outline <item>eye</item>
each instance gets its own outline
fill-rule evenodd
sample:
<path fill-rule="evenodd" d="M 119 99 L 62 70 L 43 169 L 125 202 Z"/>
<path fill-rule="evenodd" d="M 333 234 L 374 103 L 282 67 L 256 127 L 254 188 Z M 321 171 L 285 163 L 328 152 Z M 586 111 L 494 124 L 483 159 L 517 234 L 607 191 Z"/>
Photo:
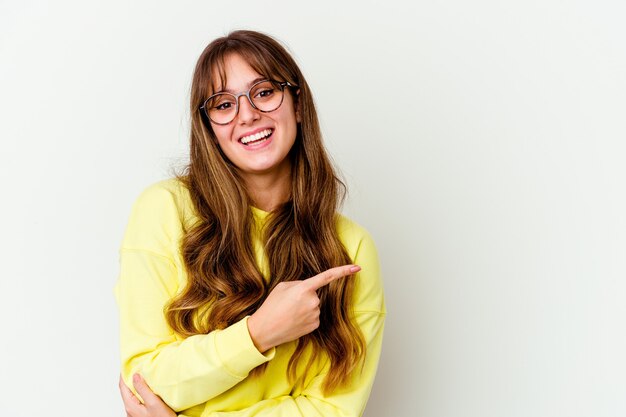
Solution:
<path fill-rule="evenodd" d="M 213 107 L 214 109 L 219 110 L 226 110 L 230 109 L 233 105 L 233 104 L 229 102 L 226 102 L 222 103 Z"/>
<path fill-rule="evenodd" d="M 272 88 L 263 88 L 260 90 L 256 91 L 256 93 L 254 97 L 259 98 L 266 98 L 271 97 L 274 93 L 276 91 Z"/>
<path fill-rule="evenodd" d="M 212 99 L 209 106 L 211 110 L 216 111 L 226 111 L 230 110 L 234 108 L 236 104 L 233 97 L 229 95 L 224 94 L 216 96 Z"/>
<path fill-rule="evenodd" d="M 251 92 L 251 96 L 253 100 L 261 101 L 265 101 L 271 98 L 276 95 L 277 89 L 275 85 L 270 81 L 264 81 L 253 87 Z"/>

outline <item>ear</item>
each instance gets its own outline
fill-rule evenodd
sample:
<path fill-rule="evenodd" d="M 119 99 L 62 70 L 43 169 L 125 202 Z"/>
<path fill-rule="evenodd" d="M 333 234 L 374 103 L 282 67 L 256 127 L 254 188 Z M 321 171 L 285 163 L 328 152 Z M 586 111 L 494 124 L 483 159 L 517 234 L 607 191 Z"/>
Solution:
<path fill-rule="evenodd" d="M 300 89 L 297 89 L 295 93 L 294 107 L 295 109 L 296 119 L 297 123 L 301 123 L 300 104 L 299 96 L 300 92 Z"/>

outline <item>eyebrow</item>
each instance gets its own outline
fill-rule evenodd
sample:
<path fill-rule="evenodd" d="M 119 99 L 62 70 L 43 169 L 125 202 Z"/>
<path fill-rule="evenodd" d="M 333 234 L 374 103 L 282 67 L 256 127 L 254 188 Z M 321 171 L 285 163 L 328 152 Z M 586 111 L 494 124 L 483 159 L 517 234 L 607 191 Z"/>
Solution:
<path fill-rule="evenodd" d="M 258 77 L 248 83 L 247 88 L 248 89 L 254 84 L 260 81 L 267 80 L 267 77 L 259 76 L 261 77 Z M 236 92 L 231 89 L 225 89 L 215 92 L 215 94 L 225 92 L 231 93 L 232 94 L 236 94 Z"/>

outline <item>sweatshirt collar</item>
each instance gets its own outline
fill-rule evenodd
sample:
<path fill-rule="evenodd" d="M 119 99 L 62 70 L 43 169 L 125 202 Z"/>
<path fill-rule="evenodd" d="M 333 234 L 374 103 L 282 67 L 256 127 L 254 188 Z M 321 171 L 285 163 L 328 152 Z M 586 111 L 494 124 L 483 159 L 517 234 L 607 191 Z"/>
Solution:
<path fill-rule="evenodd" d="M 253 212 L 254 217 L 260 220 L 265 220 L 266 218 L 270 213 L 268 212 L 253 206 L 251 206 L 252 214 Z"/>

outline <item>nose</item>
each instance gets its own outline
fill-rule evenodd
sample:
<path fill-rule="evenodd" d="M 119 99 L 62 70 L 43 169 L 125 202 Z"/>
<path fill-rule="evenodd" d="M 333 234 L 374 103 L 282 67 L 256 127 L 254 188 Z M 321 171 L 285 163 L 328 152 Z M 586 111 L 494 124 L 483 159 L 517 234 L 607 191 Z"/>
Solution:
<path fill-rule="evenodd" d="M 243 95 L 238 97 L 239 103 L 238 102 L 239 108 L 238 114 L 239 122 L 243 124 L 249 124 L 255 120 L 259 119 L 260 117 L 259 111 L 253 107 L 250 101 L 247 96 Z"/>

